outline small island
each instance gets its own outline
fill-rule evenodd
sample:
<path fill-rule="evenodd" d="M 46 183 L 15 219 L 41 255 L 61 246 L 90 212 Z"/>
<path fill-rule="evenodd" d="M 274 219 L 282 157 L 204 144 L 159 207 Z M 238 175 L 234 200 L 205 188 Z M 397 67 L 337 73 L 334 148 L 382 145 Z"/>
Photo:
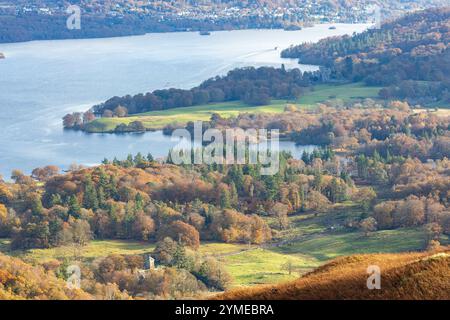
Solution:
<path fill-rule="evenodd" d="M 297 31 L 302 30 L 302 27 L 298 25 L 294 24 L 290 24 L 292 25 L 288 25 L 284 27 L 284 31 Z"/>
<path fill-rule="evenodd" d="M 5 55 L 4 54 L 0 52 L 0 59 L 5 59 Z"/>

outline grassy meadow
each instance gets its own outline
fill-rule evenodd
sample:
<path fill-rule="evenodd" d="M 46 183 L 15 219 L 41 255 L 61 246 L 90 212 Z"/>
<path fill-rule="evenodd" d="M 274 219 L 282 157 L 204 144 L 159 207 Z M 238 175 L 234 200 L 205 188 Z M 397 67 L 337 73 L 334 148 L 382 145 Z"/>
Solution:
<path fill-rule="evenodd" d="M 262 106 L 249 106 L 242 102 L 238 101 L 211 104 L 181 108 L 177 108 L 160 111 L 153 111 L 122 118 L 101 118 L 94 121 L 88 125 L 87 130 L 91 132 L 104 132 L 113 131 L 120 123 L 128 124 L 134 121 L 141 121 L 147 130 L 158 130 L 163 128 L 169 124 L 184 124 L 190 121 L 209 121 L 212 114 L 217 113 L 224 117 L 236 116 L 240 113 L 244 112 L 259 113 L 257 112 L 276 113 L 283 112 L 287 101 L 275 100 L 270 105 Z"/>
<path fill-rule="evenodd" d="M 142 254 L 154 250 L 155 246 L 154 244 L 140 242 L 119 240 L 94 240 L 84 247 L 64 246 L 54 248 L 44 249 L 18 250 L 10 251 L 9 246 L 10 241 L 7 239 L 0 239 L 0 251 L 12 256 L 18 257 L 30 263 L 42 263 L 51 260 L 80 259 L 84 261 L 91 261 L 97 258 L 107 256 L 113 254 L 121 254 L 125 255 L 138 254 Z"/>
<path fill-rule="evenodd" d="M 240 253 L 218 258 L 225 263 L 226 268 L 233 278 L 233 282 L 232 286 L 247 286 L 259 284 L 266 284 L 284 282 L 298 278 L 300 274 L 303 274 L 309 271 L 320 265 L 320 261 L 311 256 L 298 254 L 294 255 L 275 251 L 270 248 L 256 248 Z M 292 264 L 293 270 L 291 274 L 283 267 L 288 262 Z"/>
<path fill-rule="evenodd" d="M 232 116 L 236 116 L 240 113 L 279 113 L 283 112 L 287 103 L 296 105 L 299 108 L 312 108 L 318 103 L 332 99 L 337 99 L 347 102 L 354 100 L 366 98 L 376 98 L 381 87 L 367 87 L 360 83 L 353 83 L 344 85 L 320 85 L 307 92 L 296 101 L 274 100 L 268 105 L 258 106 L 251 106 L 239 101 L 216 103 L 183 108 L 177 108 L 160 111 L 153 111 L 122 118 L 101 118 L 92 122 L 86 127 L 86 131 L 93 132 L 112 132 L 120 123 L 128 124 L 134 121 L 141 121 L 147 130 L 158 130 L 169 124 L 184 124 L 190 121 L 200 120 L 201 121 L 208 121 L 213 113 L 217 113 L 226 118 Z"/>

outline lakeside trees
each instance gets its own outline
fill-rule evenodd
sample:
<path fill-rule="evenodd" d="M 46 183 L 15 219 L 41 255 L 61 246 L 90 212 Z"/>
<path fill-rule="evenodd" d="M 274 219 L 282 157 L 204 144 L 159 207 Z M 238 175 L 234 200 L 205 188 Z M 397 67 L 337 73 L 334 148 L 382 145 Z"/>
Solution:
<path fill-rule="evenodd" d="M 157 90 L 143 94 L 138 94 L 134 96 L 114 97 L 95 107 L 83 114 L 77 112 L 64 116 L 63 121 L 64 128 L 82 129 L 84 125 L 94 120 L 93 113 L 98 116 L 109 117 L 123 117 L 134 114 L 176 108 L 181 108 L 210 103 L 240 100 L 250 105 L 266 105 L 273 99 L 297 99 L 302 93 L 305 87 L 321 82 L 320 72 L 302 72 L 298 69 L 290 70 L 283 68 L 260 67 L 260 68 L 247 67 L 230 71 L 227 75 L 220 77 L 218 76 L 205 81 L 200 86 L 187 90 L 170 88 L 172 89 Z M 124 126 L 117 130 L 121 132 L 136 131 L 129 126 L 139 126 L 137 122 L 127 125 L 128 129 Z"/>

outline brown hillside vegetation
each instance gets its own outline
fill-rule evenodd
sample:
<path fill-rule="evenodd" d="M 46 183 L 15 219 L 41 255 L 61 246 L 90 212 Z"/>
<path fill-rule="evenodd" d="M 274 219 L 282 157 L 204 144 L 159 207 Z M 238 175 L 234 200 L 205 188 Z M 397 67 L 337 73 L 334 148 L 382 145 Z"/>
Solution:
<path fill-rule="evenodd" d="M 322 299 L 450 299 L 450 247 L 442 251 L 433 253 L 372 254 L 349 256 L 336 259 L 318 268 L 312 272 L 293 282 L 277 285 L 232 290 L 215 298 L 227 300 L 254 300 L 258 299 L 271 300 L 297 300 Z M 378 265 L 381 270 L 381 290 L 367 290 L 367 268 L 371 265 Z"/>
<path fill-rule="evenodd" d="M 81 290 L 76 289 L 72 290 L 68 288 L 65 281 L 56 277 L 53 273 L 45 271 L 44 268 L 32 266 L 19 259 L 0 254 L 0 300 L 79 300 L 92 299 L 92 296 Z"/>

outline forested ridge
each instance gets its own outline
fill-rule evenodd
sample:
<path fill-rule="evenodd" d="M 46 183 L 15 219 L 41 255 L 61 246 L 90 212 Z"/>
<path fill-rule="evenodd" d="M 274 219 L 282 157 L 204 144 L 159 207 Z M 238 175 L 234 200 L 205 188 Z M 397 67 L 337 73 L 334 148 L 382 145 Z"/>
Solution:
<path fill-rule="evenodd" d="M 208 30 L 214 31 L 219 30 L 247 29 L 268 28 L 283 28 L 283 24 L 267 20 L 250 17 L 246 17 L 231 19 L 222 19 L 221 21 L 213 22 L 206 18 L 197 20 L 178 18 L 180 19 L 160 19 L 159 17 L 149 16 L 126 15 L 121 17 L 84 15 L 82 21 L 83 27 L 78 30 L 69 30 L 66 26 L 66 21 L 69 16 L 65 14 L 52 16 L 33 14 L 27 14 L 25 15 L 0 15 L 0 24 L 2 27 L 0 31 L 0 43 L 19 42 L 37 40 L 78 39 L 114 37 L 136 35 L 143 35 L 150 32 L 156 33 L 165 32 L 178 32 Z"/>
<path fill-rule="evenodd" d="M 230 71 L 224 76 L 217 76 L 207 80 L 198 86 L 189 90 L 175 89 L 174 88 L 158 90 L 149 93 L 132 96 L 118 97 L 111 98 L 102 104 L 93 107 L 93 111 L 97 114 L 102 114 L 107 110 L 113 111 L 116 107 L 121 106 L 126 108 L 128 114 L 132 114 L 160 110 L 206 104 L 212 102 L 218 102 L 240 100 L 252 105 L 261 105 L 266 104 L 272 99 L 280 98 L 295 99 L 301 95 L 303 88 L 320 81 L 320 74 L 307 72 L 303 73 L 299 69 L 289 70 L 282 68 L 262 67 L 258 68 L 248 67 Z"/>
<path fill-rule="evenodd" d="M 382 98 L 405 98 L 421 102 L 449 101 L 450 79 L 450 6 L 408 14 L 397 20 L 383 24 L 380 29 L 371 29 L 359 34 L 324 39 L 315 44 L 304 44 L 286 49 L 282 53 L 282 57 L 297 58 L 302 63 L 323 65 L 330 69 L 331 79 L 345 79 L 353 81 L 364 81 L 369 85 L 382 85 L 387 87 L 379 93 Z"/>

